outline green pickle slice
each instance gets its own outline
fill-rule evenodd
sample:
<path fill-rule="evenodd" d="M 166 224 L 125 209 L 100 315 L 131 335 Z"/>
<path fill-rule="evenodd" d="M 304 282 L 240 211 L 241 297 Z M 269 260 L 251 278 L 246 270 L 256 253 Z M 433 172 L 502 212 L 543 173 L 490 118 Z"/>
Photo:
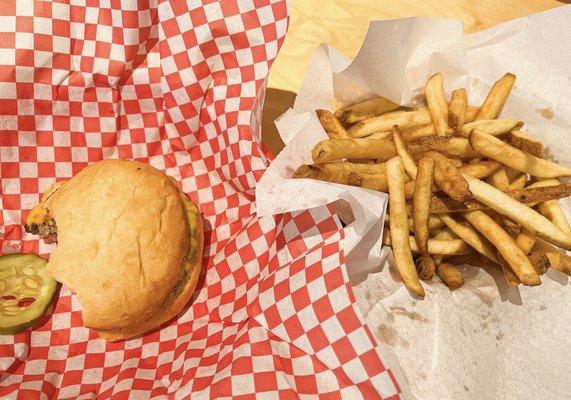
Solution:
<path fill-rule="evenodd" d="M 31 327 L 45 315 L 50 305 L 57 288 L 57 281 L 47 275 L 44 270 L 47 260 L 34 254 L 11 254 L 0 256 L 0 334 L 14 334 Z"/>

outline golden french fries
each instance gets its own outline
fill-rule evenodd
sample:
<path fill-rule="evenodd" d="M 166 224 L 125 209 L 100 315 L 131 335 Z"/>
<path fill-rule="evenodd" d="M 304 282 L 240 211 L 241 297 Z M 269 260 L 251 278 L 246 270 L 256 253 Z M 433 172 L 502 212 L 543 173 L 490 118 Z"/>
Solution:
<path fill-rule="evenodd" d="M 496 188 L 505 192 L 510 191 L 510 183 L 505 168 L 501 168 L 496 172 L 488 177 L 486 180 L 486 182 Z"/>
<path fill-rule="evenodd" d="M 447 227 L 445 227 L 435 232 L 432 238 L 432 239 L 439 240 L 453 240 L 460 239 L 454 232 Z"/>
<path fill-rule="evenodd" d="M 397 154 L 401 157 L 404 168 L 407 174 L 411 179 L 416 179 L 417 169 L 416 163 L 410 154 L 399 130 L 398 126 L 394 126 L 392 132 L 392 136 L 394 144 Z"/>
<path fill-rule="evenodd" d="M 509 285 L 515 287 L 521 284 L 532 286 L 541 284 L 540 275 L 550 268 L 571 275 L 571 259 L 562 249 L 571 250 L 571 227 L 558 200 L 571 195 L 571 184 L 561 183 L 558 178 L 571 176 L 571 168 L 546 159 L 546 149 L 541 141 L 521 131 L 525 121 L 500 115 L 515 82 L 514 74 L 506 74 L 493 85 L 481 107 L 469 106 L 466 89 L 453 90 L 448 103 L 444 90 L 443 75 L 437 72 L 427 81 L 425 88 L 426 108 L 406 109 L 382 97 L 367 100 L 336 111 L 316 110 L 318 119 L 330 138 L 315 145 L 311 154 L 314 164 L 300 166 L 294 173 L 294 178 L 307 178 L 360 187 L 389 193 L 389 210 L 384 221 L 385 228 L 382 243 L 393 248 L 396 267 L 405 285 L 413 296 L 424 298 L 425 293 L 420 280 L 431 280 L 435 272 L 452 290 L 464 284 L 464 278 L 455 265 L 466 263 L 482 267 L 490 266 L 502 271 Z"/>
<path fill-rule="evenodd" d="M 448 161 L 442 160 L 435 161 L 434 174 L 434 180 L 438 187 L 454 200 L 462 202 L 466 202 L 472 199 L 472 195 L 469 190 L 467 181 L 463 177 L 461 173 L 452 165 Z"/>
<path fill-rule="evenodd" d="M 516 274 L 521 282 L 525 285 L 530 286 L 540 285 L 541 281 L 530 262 L 522 251 L 517 245 L 511 236 L 497 224 L 494 220 L 481 210 L 475 210 L 463 214 L 465 219 L 476 229 L 493 243 L 501 255 Z"/>
<path fill-rule="evenodd" d="M 385 169 L 385 164 L 362 164 L 343 162 L 333 162 L 331 163 L 305 165 L 301 165 L 294 173 L 293 178 L 305 178 L 326 181 L 343 184 L 350 184 L 349 177 L 352 172 L 357 172 L 365 174 L 369 174 L 384 175 Z"/>
<path fill-rule="evenodd" d="M 430 205 L 432 193 L 432 184 L 434 168 L 434 159 L 427 157 L 423 157 L 419 162 L 418 170 L 416 177 L 412 202 L 413 212 L 413 219 L 414 231 L 417 243 L 420 250 L 424 255 L 428 255 L 429 220 L 430 214 Z"/>
<path fill-rule="evenodd" d="M 359 122 L 353 126 L 348 131 L 351 137 L 360 138 L 368 136 L 376 132 L 391 131 L 393 126 L 397 125 L 402 129 L 409 127 L 426 125 L 431 123 L 429 110 L 425 109 L 424 110 L 408 111 L 396 111 L 369 118 Z"/>
<path fill-rule="evenodd" d="M 463 173 L 475 178 L 480 179 L 486 178 L 498 170 L 502 165 L 496 161 L 492 160 L 487 160 L 485 161 L 480 161 L 480 162 L 457 166 L 459 172 Z"/>
<path fill-rule="evenodd" d="M 515 82 L 516 76 L 510 73 L 507 73 L 493 85 L 488 95 L 477 114 L 475 119 L 477 120 L 496 119 L 501 112 Z"/>
<path fill-rule="evenodd" d="M 539 158 L 545 158 L 545 149 L 544 144 L 532 137 L 518 130 L 512 130 L 509 134 L 507 141 L 510 145 L 514 147 Z"/>
<path fill-rule="evenodd" d="M 477 129 L 475 129 L 470 132 L 469 141 L 474 150 L 486 156 L 514 169 L 524 173 L 543 178 L 551 178 L 567 176 L 571 176 L 571 169 L 556 163 L 537 157 L 515 148 L 493 136 L 482 132 Z"/>
<path fill-rule="evenodd" d="M 380 160 L 387 160 L 395 156 L 397 153 L 393 142 L 385 139 L 378 139 L 361 138 L 357 139 L 332 139 L 322 141 L 315 145 L 312 151 L 312 158 L 315 163 L 320 163 L 339 160 L 346 158 L 368 158 Z"/>
<path fill-rule="evenodd" d="M 432 231 L 440 229 L 445 226 L 443 222 L 438 218 L 438 217 L 430 215 L 428 221 L 428 227 L 429 231 Z M 414 222 L 412 217 L 410 217 L 408 221 L 409 225 L 409 230 L 414 233 Z"/>
<path fill-rule="evenodd" d="M 348 177 L 347 184 L 364 188 L 378 191 L 387 192 L 388 188 L 386 174 L 378 173 L 377 174 L 359 173 L 351 172 Z"/>
<path fill-rule="evenodd" d="M 459 237 L 477 251 L 495 263 L 498 263 L 495 250 L 488 240 L 483 237 L 469 225 L 456 220 L 456 219 L 447 214 L 442 214 L 438 216 L 442 222 Z"/>
<path fill-rule="evenodd" d="M 429 280 L 433 277 L 435 270 L 435 263 L 428 253 L 418 255 L 415 259 L 414 259 L 418 275 L 419 275 L 420 279 L 425 280 Z"/>
<path fill-rule="evenodd" d="M 553 187 L 548 187 L 526 188 L 514 191 L 506 192 L 501 192 L 517 202 L 524 203 L 528 208 L 533 206 L 538 202 L 566 197 L 571 194 L 571 188 L 567 183 Z M 459 202 L 448 197 L 445 197 L 437 193 L 432 197 L 431 206 L 431 214 L 454 213 L 475 210 L 484 210 L 493 207 L 483 202 L 472 200 L 464 202 Z"/>
<path fill-rule="evenodd" d="M 520 224 L 531 232 L 557 245 L 566 249 L 571 249 L 571 234 L 565 232 L 560 229 L 545 217 L 501 191 L 477 179 L 464 175 L 469 185 L 470 190 L 476 200 L 486 204 L 499 213 L 512 219 Z M 538 190 L 542 188 L 537 188 L 532 190 Z"/>
<path fill-rule="evenodd" d="M 467 91 L 464 89 L 458 89 L 452 92 L 451 99 L 448 110 L 449 116 L 448 122 L 450 127 L 456 132 L 462 129 L 464 125 L 466 119 L 467 97 Z"/>
<path fill-rule="evenodd" d="M 445 256 L 460 255 L 465 255 L 471 253 L 471 249 L 462 239 L 428 239 L 428 253 L 434 256 L 439 255 Z M 416 241 L 415 237 L 409 235 L 408 239 L 410 248 L 413 253 L 420 253 Z M 392 238 L 388 235 L 383 236 L 383 245 L 392 246 Z M 390 233 L 391 229 L 385 229 L 385 232 Z"/>
<path fill-rule="evenodd" d="M 514 179 L 510 181 L 509 187 L 510 191 L 514 191 L 519 190 L 524 188 L 527 183 L 527 174 L 522 174 L 520 175 L 519 175 Z"/>
<path fill-rule="evenodd" d="M 429 136 L 421 139 L 421 145 L 411 146 L 411 150 L 421 151 L 424 150 L 435 150 L 450 156 L 461 158 L 475 158 L 480 156 L 480 154 L 472 148 L 467 138 L 447 136 Z"/>
<path fill-rule="evenodd" d="M 519 233 L 515 240 L 519 248 L 526 254 L 527 254 L 531 251 L 537 240 L 537 238 L 530 232 L 524 228 Z"/>
<path fill-rule="evenodd" d="M 500 119 L 496 120 L 479 120 L 464 124 L 460 132 L 461 136 L 468 137 L 469 133 L 474 129 L 478 129 L 483 132 L 495 136 L 500 136 L 508 133 L 515 129 L 520 129 L 523 125 L 521 121 L 505 119 Z"/>
<path fill-rule="evenodd" d="M 404 194 L 404 167 L 401 158 L 397 156 L 387 161 L 386 165 L 389 190 L 390 231 L 390 235 L 396 267 L 405 285 L 413 295 L 423 299 L 425 295 L 424 290 L 420 282 L 412 256 L 412 252 L 410 246 L 408 231 L 408 219 L 405 206 L 406 202 Z"/>
<path fill-rule="evenodd" d="M 448 122 L 449 114 L 448 109 L 448 105 L 444 91 L 443 82 L 443 77 L 441 73 L 436 73 L 427 82 L 425 88 L 425 95 L 432 122 L 438 135 L 445 135 L 450 133 L 450 128 Z"/>
<path fill-rule="evenodd" d="M 432 136 L 436 135 L 436 131 L 433 125 L 431 123 L 430 125 L 426 125 L 410 127 L 402 130 L 403 139 L 407 142 L 413 142 L 422 139 L 423 137 Z"/>
<path fill-rule="evenodd" d="M 372 99 L 357 103 L 339 110 L 335 112 L 334 116 L 343 124 L 346 126 L 356 123 L 368 118 L 376 116 L 399 109 L 401 106 L 383 97 L 378 97 Z"/>
<path fill-rule="evenodd" d="M 436 266 L 436 273 L 439 277 L 451 290 L 455 290 L 459 288 L 464 285 L 465 281 L 463 276 L 457 267 L 451 264 L 442 262 Z"/>
<path fill-rule="evenodd" d="M 330 139 L 335 139 L 348 138 L 349 136 L 346 130 L 337 118 L 328 110 L 319 109 L 316 110 L 316 114 L 322 126 L 328 135 Z"/>
<path fill-rule="evenodd" d="M 545 200 L 547 201 L 541 202 L 537 205 L 539 212 L 547 218 L 563 231 L 571 234 L 571 227 L 568 222 L 564 212 L 558 200 Z M 557 186 L 559 186 L 560 181 L 555 179 L 547 183 L 553 183 Z"/>
<path fill-rule="evenodd" d="M 505 277 L 507 282 L 510 287 L 517 287 L 521 282 L 520 280 L 513 270 L 499 252 L 498 251 L 498 256 L 499 264 Z"/>

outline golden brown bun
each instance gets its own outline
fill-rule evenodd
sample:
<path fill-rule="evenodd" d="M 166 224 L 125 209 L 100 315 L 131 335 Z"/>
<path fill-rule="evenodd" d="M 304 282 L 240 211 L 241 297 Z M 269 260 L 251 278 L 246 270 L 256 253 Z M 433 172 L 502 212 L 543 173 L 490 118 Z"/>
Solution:
<path fill-rule="evenodd" d="M 47 266 L 47 272 L 75 292 L 83 307 L 83 321 L 86 326 L 99 330 L 126 328 L 152 321 L 164 312 L 163 304 L 184 274 L 181 264 L 189 249 L 188 232 L 182 201 L 178 188 L 168 176 L 146 164 L 122 160 L 106 160 L 91 165 L 63 184 L 46 202 L 45 206 L 57 224 L 58 232 L 58 245 Z"/>
<path fill-rule="evenodd" d="M 169 296 L 156 314 L 150 319 L 142 323 L 135 325 L 121 328 L 105 330 L 99 330 L 98 332 L 101 337 L 109 341 L 118 341 L 139 336 L 155 328 L 159 327 L 166 322 L 177 316 L 189 301 L 194 293 L 200 274 L 203 249 L 203 226 L 201 218 L 198 230 L 198 243 L 195 255 L 192 261 L 188 276 L 184 278 L 186 282 L 185 286 L 179 293 Z"/>

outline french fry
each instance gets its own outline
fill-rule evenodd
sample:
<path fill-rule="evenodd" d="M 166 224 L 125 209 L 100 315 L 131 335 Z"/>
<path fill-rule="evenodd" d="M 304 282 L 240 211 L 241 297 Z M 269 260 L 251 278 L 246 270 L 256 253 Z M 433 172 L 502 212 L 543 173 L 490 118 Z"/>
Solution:
<path fill-rule="evenodd" d="M 558 201 L 559 200 L 549 200 L 539 204 L 538 209 L 540 213 L 550 220 L 556 226 L 560 229 L 567 233 L 571 233 L 571 227 Z"/>
<path fill-rule="evenodd" d="M 414 188 L 413 198 L 412 202 L 413 210 L 414 232 L 417 243 L 420 250 L 423 255 L 428 255 L 429 222 L 431 197 L 432 193 L 432 180 L 434 169 L 434 159 L 428 157 L 424 157 L 419 162 Z"/>
<path fill-rule="evenodd" d="M 564 232 L 543 216 L 527 206 L 515 200 L 507 194 L 477 179 L 464 175 L 469 185 L 470 190 L 476 200 L 486 204 L 499 213 L 508 217 L 517 222 L 531 232 L 553 243 L 566 249 L 571 249 L 571 234 Z M 549 188 L 526 189 L 519 191 L 549 189 Z"/>
<path fill-rule="evenodd" d="M 350 125 L 371 117 L 376 116 L 399 109 L 401 106 L 383 97 L 378 97 L 357 103 L 347 107 L 345 107 L 335 112 L 335 117 L 346 126 Z"/>
<path fill-rule="evenodd" d="M 505 168 L 501 168 L 495 173 L 488 177 L 486 180 L 487 183 L 500 190 L 506 192 L 510 191 L 510 184 Z"/>
<path fill-rule="evenodd" d="M 492 160 L 488 161 L 483 161 L 479 163 L 473 164 L 462 165 L 459 160 L 447 158 L 443 155 L 435 151 L 428 151 L 422 154 L 435 159 L 448 161 L 450 165 L 457 167 L 459 172 L 465 173 L 476 178 L 485 178 L 501 165 L 495 161 Z M 414 191 L 414 181 L 410 181 L 405 184 L 405 199 L 411 199 Z M 439 190 L 439 186 L 433 185 L 432 189 L 433 193 Z"/>
<path fill-rule="evenodd" d="M 315 163 L 319 163 L 339 160 L 345 158 L 367 158 L 381 160 L 388 160 L 396 155 L 396 150 L 393 142 L 385 139 L 376 139 L 361 138 L 357 139 L 332 139 L 322 141 L 315 145 L 312 151 L 312 158 Z"/>
<path fill-rule="evenodd" d="M 435 270 L 435 263 L 431 257 L 428 253 L 424 254 L 419 254 L 414 260 L 418 275 L 420 279 L 425 280 L 429 280 L 433 277 Z"/>
<path fill-rule="evenodd" d="M 467 106 L 465 120 L 466 123 L 472 122 L 475 120 L 480 108 L 476 106 Z"/>
<path fill-rule="evenodd" d="M 539 158 L 515 148 L 488 134 L 482 132 L 477 129 L 475 129 L 470 132 L 469 141 L 474 150 L 484 155 L 518 171 L 542 178 L 552 178 L 566 176 L 571 176 L 571 169 L 547 160 Z"/>
<path fill-rule="evenodd" d="M 464 285 L 465 281 L 463 276 L 457 267 L 449 263 L 443 262 L 436 266 L 436 273 L 440 278 L 451 290 L 455 290 L 459 288 Z"/>
<path fill-rule="evenodd" d="M 515 240 L 516 244 L 522 251 L 526 255 L 530 252 L 533 247 L 535 243 L 536 239 L 531 233 L 524 228 L 518 234 Z M 521 283 L 519 279 L 512 269 L 505 260 L 499 253 L 498 255 L 499 263 L 509 286 L 514 287 L 518 286 Z"/>
<path fill-rule="evenodd" d="M 527 189 L 531 189 L 536 188 L 554 186 L 559 186 L 561 183 L 559 179 L 555 178 L 552 178 L 548 179 L 544 179 L 534 182 L 527 186 Z M 526 202 L 526 204 L 530 207 L 534 207 L 538 204 L 536 203 Z"/>
<path fill-rule="evenodd" d="M 377 174 L 357 173 L 351 172 L 348 176 L 347 184 L 350 185 L 383 192 L 388 192 L 388 187 L 387 178 L 385 174 Z"/>
<path fill-rule="evenodd" d="M 445 135 L 451 132 L 448 122 L 448 104 L 445 96 L 443 84 L 443 77 L 441 73 L 436 73 L 428 80 L 425 86 L 425 95 L 432 122 L 438 135 Z"/>
<path fill-rule="evenodd" d="M 432 238 L 436 240 L 455 240 L 460 239 L 454 232 L 447 227 L 445 227 L 435 232 Z"/>
<path fill-rule="evenodd" d="M 468 184 L 460 172 L 447 161 L 441 160 L 436 160 L 434 167 L 434 180 L 439 187 L 443 191 L 456 201 L 465 202 L 472 199 L 472 195 L 468 187 Z"/>
<path fill-rule="evenodd" d="M 431 125 L 427 125 L 411 127 L 402 130 L 403 139 L 407 142 L 413 142 L 423 138 L 424 137 L 436 135 L 436 131 L 435 130 L 434 125 L 430 124 Z"/>
<path fill-rule="evenodd" d="M 511 197 L 519 202 L 528 204 L 529 207 L 532 204 L 561 198 L 569 196 L 571 193 L 571 184 L 561 184 L 553 186 L 531 187 L 512 191 L 506 193 Z"/>
<path fill-rule="evenodd" d="M 538 275 L 544 274 L 547 270 L 547 269 L 551 267 L 551 261 L 547 254 L 542 252 L 536 252 L 530 254 L 528 258 L 532 265 L 535 269 Z"/>
<path fill-rule="evenodd" d="M 409 177 L 414 180 L 417 174 L 417 168 L 416 164 L 414 160 L 408 151 L 407 146 L 402 138 L 402 136 L 398 126 L 394 125 L 392 131 L 392 136 L 395 147 L 397 153 L 401 158 L 406 172 Z"/>
<path fill-rule="evenodd" d="M 316 114 L 321 124 L 325 131 L 328 135 L 330 139 L 335 139 L 348 138 L 349 136 L 347 132 L 343 126 L 339 121 L 330 111 L 322 109 L 316 110 Z"/>
<path fill-rule="evenodd" d="M 567 184 L 563 184 L 552 187 L 548 187 L 526 188 L 505 193 L 501 192 L 517 202 L 526 204 L 527 208 L 532 207 L 539 202 L 556 199 L 569 196 L 571 193 L 571 185 Z M 483 210 L 491 207 L 483 202 L 473 200 L 462 203 L 449 198 L 433 194 L 431 202 L 431 214 L 452 213 L 474 210 Z M 465 178 L 469 176 L 464 174 Z"/>
<path fill-rule="evenodd" d="M 550 267 L 571 276 L 571 257 L 563 253 L 555 252 L 547 252 L 545 256 L 549 259 Z"/>
<path fill-rule="evenodd" d="M 462 167 L 462 161 L 456 158 L 450 157 L 443 154 L 437 151 L 433 150 L 429 150 L 425 152 L 424 151 L 423 156 L 427 156 L 432 158 L 435 160 L 440 160 L 449 162 L 451 165 L 457 168 Z"/>
<path fill-rule="evenodd" d="M 501 164 L 496 161 L 492 160 L 488 160 L 486 161 L 482 161 L 475 163 L 468 164 L 457 167 L 459 172 L 464 173 L 475 178 L 480 179 L 486 178 L 492 174 L 500 168 Z"/>
<path fill-rule="evenodd" d="M 484 212 L 500 225 L 509 235 L 513 237 L 517 237 L 521 231 L 521 226 L 514 221 L 490 208 L 484 210 Z"/>
<path fill-rule="evenodd" d="M 368 118 L 357 123 L 348 130 L 350 136 L 357 138 L 360 138 L 368 136 L 375 132 L 390 131 L 394 125 L 398 125 L 402 130 L 409 127 L 426 125 L 431 123 L 430 114 L 426 108 L 421 110 L 409 111 L 396 111 L 373 117 Z"/>
<path fill-rule="evenodd" d="M 367 137 L 367 138 L 372 139 L 384 139 L 391 138 L 392 132 L 390 131 L 385 131 L 381 132 L 376 132 L 368 136 Z"/>
<path fill-rule="evenodd" d="M 548 200 L 537 204 L 539 212 L 547 218 L 552 222 L 559 228 L 565 232 L 571 234 L 571 227 L 568 222 L 564 212 L 558 200 Z M 559 180 L 550 180 L 550 182 L 560 184 Z"/>
<path fill-rule="evenodd" d="M 411 150 L 421 151 L 423 150 L 435 150 L 450 156 L 462 158 L 472 158 L 479 157 L 481 154 L 474 150 L 466 138 L 447 136 L 429 136 L 421 139 L 421 145 L 411 146 Z"/>
<path fill-rule="evenodd" d="M 494 263 L 490 260 L 477 252 L 473 252 L 465 255 L 461 255 L 447 256 L 446 261 L 454 265 L 462 265 L 464 264 L 477 267 L 483 268 L 487 268 L 492 267 L 498 269 L 502 269 L 498 264 Z"/>
<path fill-rule="evenodd" d="M 447 256 L 456 255 L 463 255 L 471 253 L 471 249 L 463 240 L 459 239 L 446 240 L 440 239 L 428 239 L 428 248 L 429 252 L 432 256 L 439 255 Z M 384 229 L 385 233 L 383 237 L 383 245 L 392 246 L 392 240 L 390 236 L 390 231 L 393 229 Z M 416 253 L 420 253 L 414 237 L 409 235 L 409 244 L 412 252 Z"/>
<path fill-rule="evenodd" d="M 522 250 L 524 254 L 528 254 L 532 249 L 536 242 L 537 238 L 530 232 L 524 228 L 519 233 L 515 240 L 518 247 Z"/>
<path fill-rule="evenodd" d="M 455 218 L 446 214 L 442 214 L 438 216 L 442 222 L 459 237 L 477 251 L 495 263 L 498 263 L 498 261 L 495 248 L 475 230 L 469 225 L 456 220 Z"/>
<path fill-rule="evenodd" d="M 509 286 L 512 287 L 517 287 L 521 282 L 517 275 L 516 274 L 505 259 L 502 256 L 498 250 L 498 258 L 500 267 Z"/>
<path fill-rule="evenodd" d="M 469 132 L 475 128 L 479 128 L 486 133 L 496 136 L 506 134 L 514 129 L 518 129 L 524 124 L 520 121 L 512 120 L 493 120 L 473 121 L 475 108 L 468 107 L 465 117 L 467 123 L 456 130 L 460 136 L 468 137 Z M 413 142 L 428 136 L 432 136 L 436 135 L 436 130 L 433 124 L 417 126 L 407 128 L 402 130 L 403 138 L 406 142 Z M 377 135 L 381 138 L 388 136 L 389 132 L 383 132 L 375 133 L 370 136 Z M 472 122 L 467 122 L 469 117 Z"/>
<path fill-rule="evenodd" d="M 295 172 L 292 178 L 307 178 L 343 184 L 349 184 L 349 174 L 354 171 L 360 171 L 379 174 L 384 174 L 385 168 L 385 164 L 356 164 L 345 162 L 335 162 L 331 163 L 304 165 L 300 166 Z"/>
<path fill-rule="evenodd" d="M 428 220 L 428 227 L 429 231 L 434 231 L 440 229 L 446 225 L 439 219 L 440 218 L 434 216 L 430 216 Z M 408 222 L 409 230 L 414 233 L 414 222 L 412 217 L 407 220 L 409 221 Z"/>
<path fill-rule="evenodd" d="M 420 282 L 412 256 L 409 239 L 405 197 L 404 196 L 404 167 L 401 158 L 397 156 L 387 161 L 386 166 L 387 179 L 389 188 L 390 234 L 394 258 L 397 269 L 405 285 L 414 296 L 424 298 L 425 294 L 424 290 Z"/>
<path fill-rule="evenodd" d="M 521 282 L 525 285 L 530 286 L 539 285 L 541 282 L 533 267 L 525 255 L 512 238 L 491 218 L 483 212 L 479 210 L 463 213 L 465 219 L 476 229 L 486 237 L 497 249 L 501 255 L 516 274 Z"/>
<path fill-rule="evenodd" d="M 293 177 L 298 179 L 303 178 L 313 179 L 335 183 L 348 184 L 349 172 L 343 171 L 332 172 L 323 167 L 323 166 L 327 164 L 319 164 L 315 165 L 303 165 L 298 168 L 294 173 Z"/>
<path fill-rule="evenodd" d="M 350 173 L 348 172 L 366 173 L 375 174 L 380 173 L 384 174 L 386 170 L 386 167 L 384 163 L 364 163 L 342 162 L 330 162 L 328 163 L 317 164 L 322 168 L 332 173 L 339 172 L 343 172 Z"/>
<path fill-rule="evenodd" d="M 496 119 L 500 114 L 515 82 L 516 76 L 510 73 L 507 73 L 493 85 L 488 95 L 477 114 L 475 120 L 483 120 Z"/>
<path fill-rule="evenodd" d="M 449 106 L 449 125 L 452 129 L 456 131 L 461 130 L 464 124 L 466 117 L 467 97 L 467 93 L 465 89 L 457 89 L 452 92 L 451 99 Z"/>
<path fill-rule="evenodd" d="M 510 191 L 515 191 L 524 188 L 528 180 L 527 174 L 520 174 L 522 175 L 518 175 L 515 179 L 510 181 L 509 188 Z"/>
<path fill-rule="evenodd" d="M 512 130 L 508 136 L 507 141 L 510 145 L 514 147 L 539 158 L 545 158 L 545 147 L 541 142 L 534 138 L 518 130 Z"/>
<path fill-rule="evenodd" d="M 492 120 L 479 120 L 464 124 L 460 132 L 461 136 L 467 137 L 472 130 L 476 128 L 485 133 L 495 136 L 499 136 L 507 134 L 512 130 L 521 128 L 524 124 L 520 121 L 507 119 L 494 119 Z"/>

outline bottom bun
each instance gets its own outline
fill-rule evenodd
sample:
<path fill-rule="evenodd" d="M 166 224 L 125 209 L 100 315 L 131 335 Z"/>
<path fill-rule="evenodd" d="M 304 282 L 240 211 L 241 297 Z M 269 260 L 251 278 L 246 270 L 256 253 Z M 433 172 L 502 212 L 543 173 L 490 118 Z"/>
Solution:
<path fill-rule="evenodd" d="M 189 272 L 185 278 L 187 279 L 185 286 L 176 297 L 169 297 L 152 318 L 140 324 L 114 329 L 102 330 L 98 330 L 100 337 L 109 341 L 118 341 L 136 337 L 141 335 L 160 326 L 178 315 L 191 299 L 196 288 L 201 269 L 204 239 L 202 218 L 199 218 L 200 224 L 198 234 L 198 242 L 196 252 Z"/>

